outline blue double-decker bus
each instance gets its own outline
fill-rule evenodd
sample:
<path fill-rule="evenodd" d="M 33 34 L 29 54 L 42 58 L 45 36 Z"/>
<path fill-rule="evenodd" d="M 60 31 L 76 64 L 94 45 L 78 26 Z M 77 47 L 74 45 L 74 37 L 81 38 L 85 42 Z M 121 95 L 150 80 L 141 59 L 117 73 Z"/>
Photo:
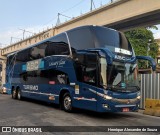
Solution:
<path fill-rule="evenodd" d="M 141 95 L 140 92 L 138 74 L 137 59 L 144 59 L 150 61 L 152 66 L 152 69 L 155 70 L 155 63 L 152 58 L 143 56 L 136 56 L 132 47 L 123 33 L 109 28 L 97 26 L 83 26 L 66 31 L 22 50 L 16 52 L 8 56 L 7 60 L 6 77 L 6 83 L 10 84 L 11 88 L 12 98 L 21 100 L 24 97 L 59 104 L 64 111 L 71 112 L 75 108 L 80 108 L 100 112 L 124 112 L 135 111 L 139 108 L 139 104 Z"/>

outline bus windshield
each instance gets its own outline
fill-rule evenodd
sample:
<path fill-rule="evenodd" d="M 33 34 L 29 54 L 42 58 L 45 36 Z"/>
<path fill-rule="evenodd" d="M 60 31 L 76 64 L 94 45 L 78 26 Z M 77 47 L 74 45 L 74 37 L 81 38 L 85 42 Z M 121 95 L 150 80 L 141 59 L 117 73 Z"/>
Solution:
<path fill-rule="evenodd" d="M 129 92 L 138 91 L 139 89 L 138 70 L 137 64 L 126 63 L 118 62 L 113 62 L 113 64 L 111 65 L 106 65 L 107 67 L 105 72 L 104 68 L 101 74 L 101 86 L 102 84 L 105 89 L 105 85 L 107 89 L 118 91 L 125 92 Z M 108 75 L 106 75 L 106 79 L 104 79 L 104 73 Z M 102 75 L 103 73 L 103 77 Z M 106 72 L 107 71 L 107 73 Z"/>
<path fill-rule="evenodd" d="M 102 27 L 94 27 L 95 35 L 96 38 L 95 47 L 102 47 L 110 49 L 110 51 L 115 52 L 115 48 L 119 48 L 127 50 L 132 52 L 133 51 L 131 45 L 123 33 L 110 29 L 109 29 Z"/>

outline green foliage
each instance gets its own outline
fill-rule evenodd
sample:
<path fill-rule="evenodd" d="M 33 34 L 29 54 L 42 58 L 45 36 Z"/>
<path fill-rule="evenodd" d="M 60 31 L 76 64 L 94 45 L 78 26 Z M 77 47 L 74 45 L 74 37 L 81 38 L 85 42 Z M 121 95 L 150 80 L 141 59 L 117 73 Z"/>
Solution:
<path fill-rule="evenodd" d="M 158 53 L 158 44 L 156 43 L 154 38 L 153 35 L 152 31 L 149 29 L 155 29 L 158 27 L 154 26 L 151 26 L 147 28 L 137 28 L 133 30 L 125 32 L 126 37 L 128 38 L 131 44 L 135 51 L 136 56 L 137 55 L 150 56 L 153 58 L 157 58 L 156 57 Z M 139 63 L 140 67 L 146 68 L 147 64 L 148 66 L 147 62 L 144 62 L 144 61 Z M 149 46 L 149 50 L 148 48 Z"/>

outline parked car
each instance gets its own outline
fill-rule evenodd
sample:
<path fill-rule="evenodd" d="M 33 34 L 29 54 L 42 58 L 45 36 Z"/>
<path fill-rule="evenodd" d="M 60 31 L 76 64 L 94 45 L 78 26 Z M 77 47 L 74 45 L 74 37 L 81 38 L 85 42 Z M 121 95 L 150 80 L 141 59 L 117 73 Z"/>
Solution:
<path fill-rule="evenodd" d="M 7 91 L 6 87 L 2 86 L 1 85 L 0 92 L 0 93 L 5 94 L 7 93 Z"/>

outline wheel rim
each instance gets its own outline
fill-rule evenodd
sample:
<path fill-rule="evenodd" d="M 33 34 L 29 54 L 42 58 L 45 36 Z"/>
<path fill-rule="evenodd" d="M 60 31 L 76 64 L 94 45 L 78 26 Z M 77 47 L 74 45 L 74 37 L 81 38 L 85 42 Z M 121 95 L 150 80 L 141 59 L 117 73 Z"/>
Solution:
<path fill-rule="evenodd" d="M 13 90 L 13 98 L 17 97 L 16 96 L 16 90 Z"/>
<path fill-rule="evenodd" d="M 18 91 L 18 99 L 21 99 L 20 91 Z"/>
<path fill-rule="evenodd" d="M 71 108 L 71 98 L 68 96 L 67 95 L 64 99 L 64 106 L 66 110 L 70 110 Z"/>

